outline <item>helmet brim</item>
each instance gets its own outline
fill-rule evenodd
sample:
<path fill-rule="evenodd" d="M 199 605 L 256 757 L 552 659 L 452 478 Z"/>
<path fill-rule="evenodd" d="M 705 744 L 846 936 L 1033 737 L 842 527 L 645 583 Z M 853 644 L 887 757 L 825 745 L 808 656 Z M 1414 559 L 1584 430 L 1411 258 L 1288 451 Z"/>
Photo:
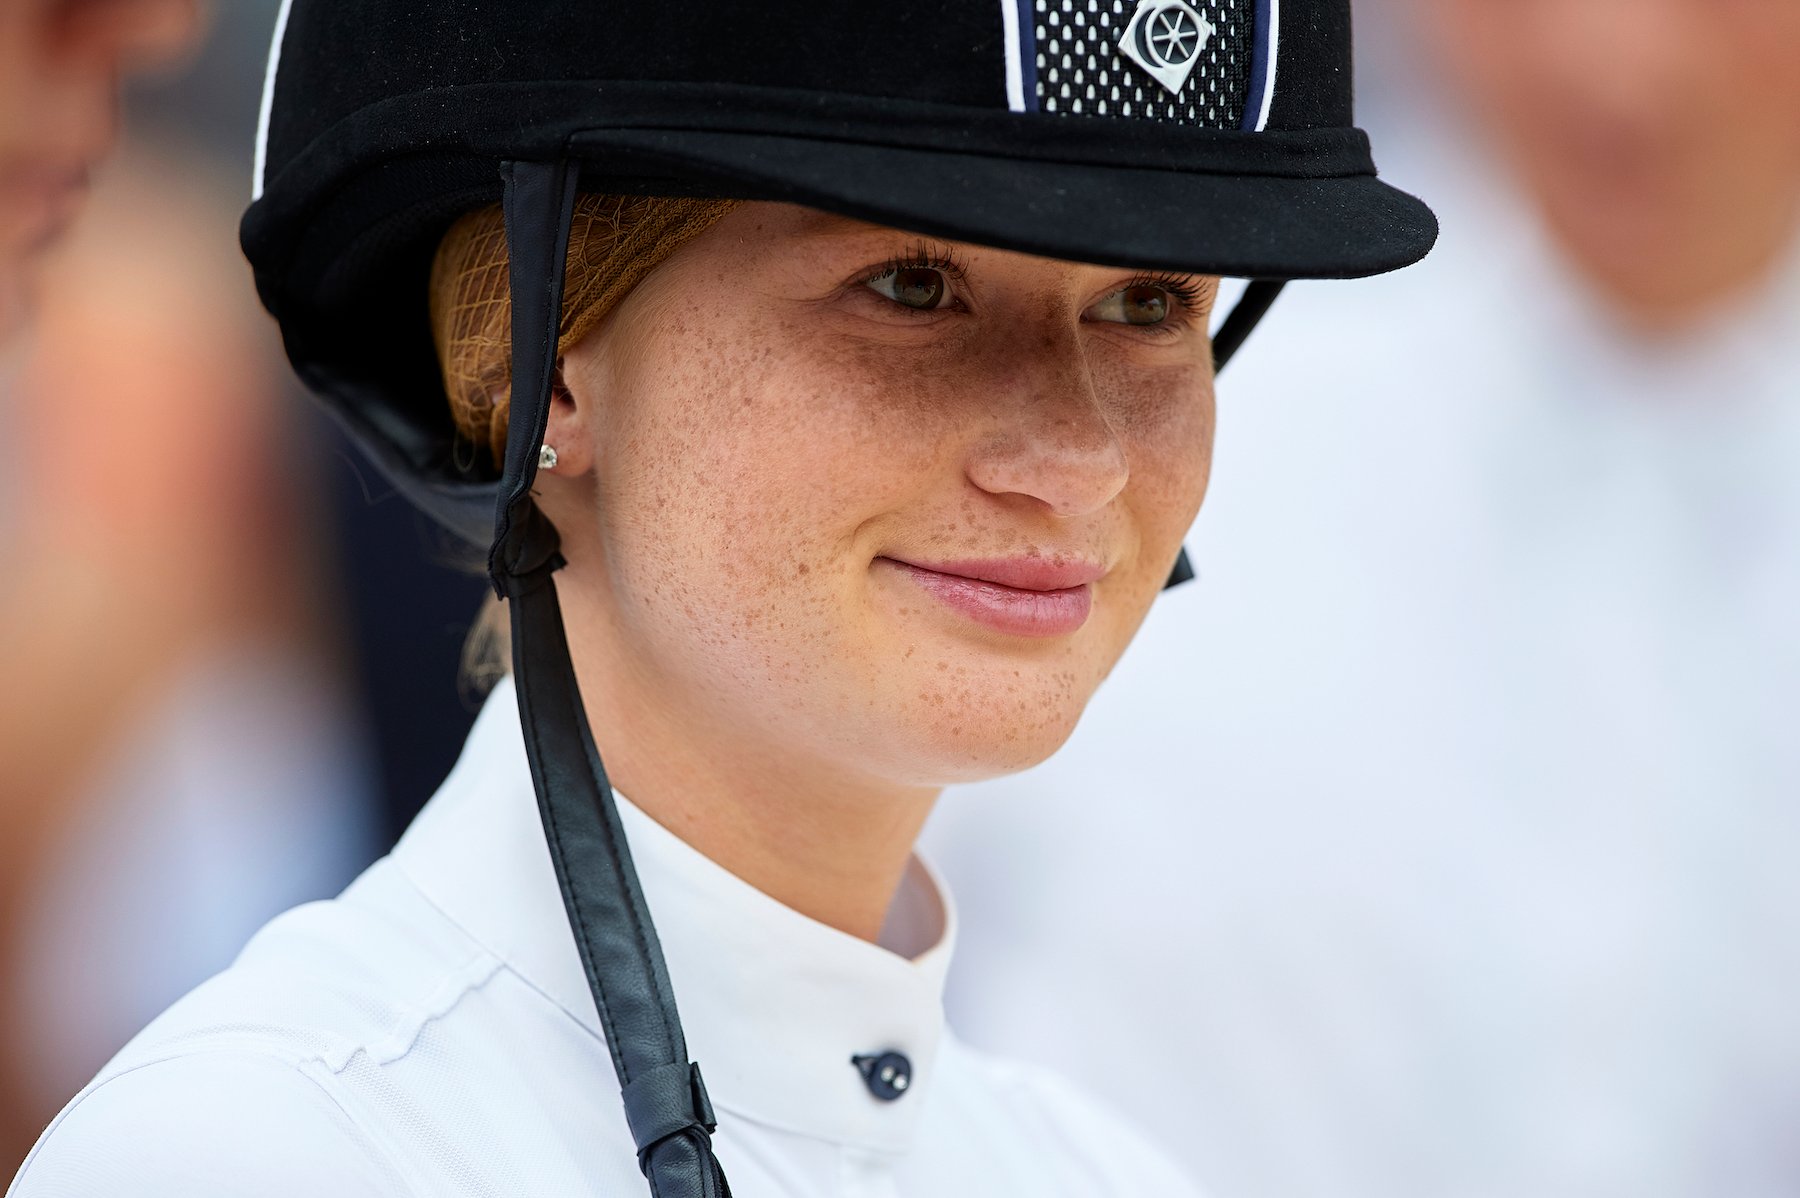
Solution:
<path fill-rule="evenodd" d="M 714 184 L 723 192 L 791 201 L 914 232 L 1061 259 L 1136 268 L 1177 270 L 1265 279 L 1360 278 L 1403 268 L 1425 257 L 1437 239 L 1438 223 L 1426 204 L 1366 173 L 1323 178 L 1250 175 L 993 157 L 961 152 L 747 133 L 637 128 L 584 132 L 572 147 L 584 158 L 631 162 L 636 170 Z"/>

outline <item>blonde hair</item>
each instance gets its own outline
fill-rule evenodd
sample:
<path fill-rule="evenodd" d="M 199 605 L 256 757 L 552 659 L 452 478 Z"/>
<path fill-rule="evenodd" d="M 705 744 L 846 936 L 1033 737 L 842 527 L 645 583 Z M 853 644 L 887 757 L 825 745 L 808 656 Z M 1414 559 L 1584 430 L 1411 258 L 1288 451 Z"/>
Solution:
<path fill-rule="evenodd" d="M 485 452 L 496 469 L 504 461 L 512 367 L 508 261 L 502 209 L 496 204 L 467 214 L 454 224 L 437 247 L 430 278 L 430 322 L 458 446 L 467 448 L 471 469 Z M 736 201 L 584 194 L 577 198 L 566 260 L 566 275 L 557 349 L 559 358 L 599 326 L 625 295 L 678 248 L 708 228 L 735 206 Z M 490 594 L 465 643 L 462 662 L 464 684 L 484 692 L 511 671 L 508 617 L 503 604 Z"/>

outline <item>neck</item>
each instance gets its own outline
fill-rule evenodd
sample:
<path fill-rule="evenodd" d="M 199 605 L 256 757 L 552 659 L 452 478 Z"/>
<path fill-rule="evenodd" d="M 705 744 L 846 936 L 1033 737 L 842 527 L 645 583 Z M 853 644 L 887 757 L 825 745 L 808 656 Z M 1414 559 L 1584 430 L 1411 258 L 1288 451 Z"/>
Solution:
<path fill-rule="evenodd" d="M 753 720 L 728 720 L 666 686 L 645 684 L 660 675 L 638 659 L 582 596 L 584 589 L 558 577 L 568 639 L 590 725 L 613 785 L 648 815 L 718 865 L 797 912 L 871 944 L 878 940 L 891 902 L 903 879 L 913 845 L 941 790 L 903 785 L 867 776 L 795 743 L 774 743 Z"/>

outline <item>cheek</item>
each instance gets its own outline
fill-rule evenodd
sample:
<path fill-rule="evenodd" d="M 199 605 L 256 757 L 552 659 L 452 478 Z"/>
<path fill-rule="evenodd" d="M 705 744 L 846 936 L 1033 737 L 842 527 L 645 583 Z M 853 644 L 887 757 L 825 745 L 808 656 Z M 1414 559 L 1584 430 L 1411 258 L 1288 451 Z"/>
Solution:
<path fill-rule="evenodd" d="M 1097 687 L 1125 651 L 1164 586 L 1183 539 L 1196 517 L 1207 487 L 1214 433 L 1215 405 L 1210 367 L 1199 365 L 1150 372 L 1126 367 L 1095 370 L 1095 382 L 1105 398 L 1109 423 L 1124 447 L 1130 469 L 1128 485 L 1115 505 L 1117 544 L 1128 551 L 1097 589 L 1093 621 L 1072 644 L 1064 672 L 1035 680 L 1040 709 L 1057 723 L 1071 728 Z"/>
<path fill-rule="evenodd" d="M 1119 575 L 1114 603 L 1115 653 L 1121 653 L 1166 583 L 1168 571 L 1198 513 L 1207 490 L 1214 439 L 1216 410 L 1211 369 L 1203 367 L 1184 378 L 1169 378 L 1162 386 L 1142 388 L 1142 419 L 1125 425 L 1131 473 L 1125 503 L 1136 534 L 1138 553 L 1130 569 Z"/>
<path fill-rule="evenodd" d="M 1115 398 L 1108 403 L 1109 419 L 1117 436 L 1124 442 L 1131 471 L 1126 500 L 1144 535 L 1178 536 L 1193 519 L 1206 490 L 1214 436 L 1215 414 L 1214 381 L 1209 367 L 1193 366 L 1152 373 L 1123 371 L 1096 379 Z"/>
<path fill-rule="evenodd" d="M 868 529 L 934 486 L 950 439 L 942 406 L 926 402 L 927 389 L 894 387 L 891 363 L 852 345 L 820 338 L 801 321 L 744 321 L 741 313 L 720 310 L 664 321 L 636 358 L 611 371 L 610 393 L 619 397 L 600 436 L 601 516 L 622 603 L 646 603 L 640 618 L 685 624 L 683 635 L 737 674 L 799 676 L 824 653 L 844 661 L 857 656 L 849 641 L 871 556 Z"/>
<path fill-rule="evenodd" d="M 660 357 L 673 367 L 637 384 L 630 461 L 618 464 L 630 470 L 643 463 L 639 484 L 674 511 L 685 509 L 727 535 L 711 539 L 719 549 L 749 541 L 792 547 L 785 553 L 762 554 L 779 559 L 842 543 L 862 525 L 930 484 L 947 437 L 935 411 L 907 388 L 893 387 L 891 362 L 866 360 L 853 349 L 834 348 L 804 329 L 775 322 L 725 335 L 673 328 L 679 349 Z"/>

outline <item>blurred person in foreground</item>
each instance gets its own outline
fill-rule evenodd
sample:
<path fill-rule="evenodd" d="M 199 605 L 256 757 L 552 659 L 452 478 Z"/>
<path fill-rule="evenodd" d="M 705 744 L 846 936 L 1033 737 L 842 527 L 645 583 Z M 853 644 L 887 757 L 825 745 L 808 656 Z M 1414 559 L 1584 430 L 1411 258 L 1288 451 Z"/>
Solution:
<path fill-rule="evenodd" d="M 0 844 L 7 857 L 0 871 L 0 960 L 9 959 L 43 844 L 55 831 L 60 812 L 56 800 L 80 773 L 86 754 L 132 705 L 135 682 L 151 671 L 166 645 L 160 636 L 139 636 L 106 620 L 118 605 L 109 597 L 131 577 L 130 558 L 93 553 L 82 543 L 100 532 L 75 513 L 68 520 L 77 527 L 32 533 L 18 528 L 28 492 L 18 477 L 24 466 L 10 455 L 0 476 L 0 513 L 6 517 L 7 541 L 27 564 L 13 567 L 0 597 L 0 654 L 9 678 L 0 698 L 0 765 L 7 779 L 0 800 Z M 44 257 L 77 214 L 93 173 L 116 136 L 118 89 L 128 71 L 176 57 L 196 35 L 195 0 L 142 0 L 132 3 L 7 0 L 0 6 L 0 385 L 10 392 L 29 296 L 41 277 Z M 0 1074 L 9 1157 L 26 1131 L 12 1076 Z M 78 693 L 58 685 L 72 663 L 90 651 L 93 667 L 110 675 Z M 155 625 L 163 614 L 145 605 L 139 618 Z M 59 645 L 51 637 L 58 630 L 70 639 Z M 116 578 L 91 577 L 118 567 Z"/>
<path fill-rule="evenodd" d="M 1390 0 L 1361 6 L 1362 44 L 1422 67 L 1404 90 L 1368 97 L 1383 162 L 1441 201 L 1444 241 L 1425 267 L 1353 295 L 1322 283 L 1292 287 L 1271 318 L 1306 355 L 1247 354 L 1221 421 L 1214 498 L 1191 543 L 1201 583 L 1156 608 L 1142 636 L 1154 649 L 1124 663 L 1056 763 L 940 809 L 928 841 L 962 897 L 971 952 L 952 983 L 951 1010 L 978 1044 L 1051 1058 L 1179 1143 L 1218 1191 L 1241 1198 L 1761 1198 L 1800 1190 L 1800 869 L 1800 735 L 1800 140 L 1800 7 L 1786 0 Z M 1104 997 L 1125 976 L 1156 1010 L 1144 1020 L 1107 1019 Z M 1134 897 L 1135 920 L 1121 925 L 1083 899 L 1100 887 Z"/>
<path fill-rule="evenodd" d="M 146 1016 L 228 960 L 261 918 L 295 901 L 333 890 L 357 863 L 330 860 L 352 819 L 339 806 L 353 795 L 330 733 L 335 719 L 319 667 L 302 516 L 291 504 L 278 356 L 232 242 L 236 190 L 201 153 L 173 146 L 103 165 L 117 134 L 120 79 L 136 67 L 175 58 L 198 38 L 192 0 L 0 0 L 0 423 L 0 546 L 9 564 L 0 588 L 0 854 L 0 1171 L 11 1171 L 46 1118 Z"/>
<path fill-rule="evenodd" d="M 119 87 L 127 73 L 172 60 L 191 44 L 198 31 L 197 0 L 6 0 L 0 7 L 0 335 L 15 333 L 24 316 L 28 289 L 44 254 L 73 221 L 97 168 L 116 138 Z"/>

